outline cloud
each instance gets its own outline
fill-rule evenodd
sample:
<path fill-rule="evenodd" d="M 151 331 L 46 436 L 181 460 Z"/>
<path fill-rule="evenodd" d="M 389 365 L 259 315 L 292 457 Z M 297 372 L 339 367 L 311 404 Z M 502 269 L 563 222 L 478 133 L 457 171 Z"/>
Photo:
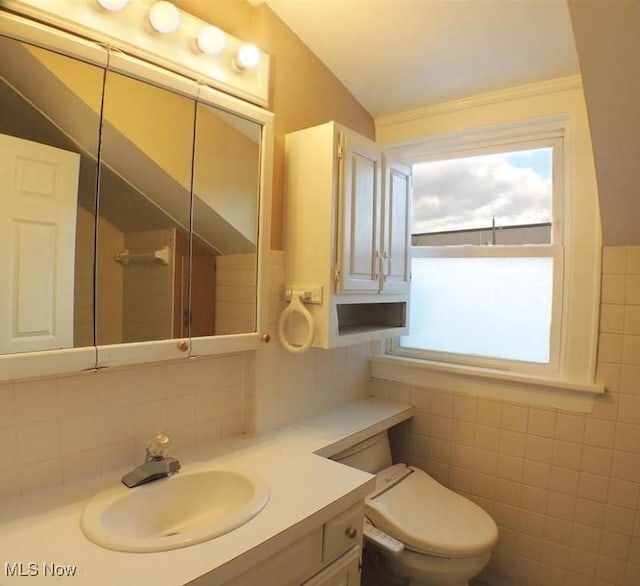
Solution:
<path fill-rule="evenodd" d="M 510 158 L 509 153 L 495 154 L 424 163 L 414 165 L 414 192 L 413 233 L 485 227 L 490 226 L 494 215 L 498 226 L 543 222 L 551 221 L 551 180 L 547 173 L 534 170 L 533 166 L 521 166 L 514 164 L 515 157 Z"/>

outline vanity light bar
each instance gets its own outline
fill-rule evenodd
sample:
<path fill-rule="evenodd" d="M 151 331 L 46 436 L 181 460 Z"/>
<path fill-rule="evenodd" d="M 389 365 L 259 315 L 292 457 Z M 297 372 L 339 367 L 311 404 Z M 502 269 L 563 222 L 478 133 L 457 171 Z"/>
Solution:
<path fill-rule="evenodd" d="M 3 6 L 12 11 L 116 48 L 261 106 L 268 106 L 269 89 L 270 56 L 255 47 L 180 9 L 167 0 L 4 0 Z"/>
<path fill-rule="evenodd" d="M 223 51 L 226 45 L 226 35 L 222 30 L 214 26 L 206 26 L 201 29 L 195 40 L 196 49 L 208 55 L 218 55 Z"/>
<path fill-rule="evenodd" d="M 118 11 L 122 10 L 129 4 L 130 0 L 96 0 L 98 5 L 105 10 L 114 11 Z"/>
<path fill-rule="evenodd" d="M 176 6 L 170 2 L 165 0 L 161 0 L 153 3 L 150 8 L 148 14 L 148 21 L 154 31 L 163 34 L 169 34 L 177 31 L 180 25 L 181 17 L 180 12 Z"/>

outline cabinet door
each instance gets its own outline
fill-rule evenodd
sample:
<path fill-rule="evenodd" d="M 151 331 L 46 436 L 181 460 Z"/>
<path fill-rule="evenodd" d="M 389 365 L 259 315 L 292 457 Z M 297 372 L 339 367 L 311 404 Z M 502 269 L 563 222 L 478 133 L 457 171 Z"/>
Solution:
<path fill-rule="evenodd" d="M 340 155 L 340 190 L 339 197 L 340 209 L 338 255 L 338 268 L 340 272 L 337 282 L 337 293 L 350 292 L 378 292 L 380 284 L 380 259 L 381 169 L 382 163 L 381 152 L 374 143 L 362 137 L 344 133 L 340 137 L 341 142 Z"/>
<path fill-rule="evenodd" d="M 360 586 L 360 546 L 354 546 L 345 554 L 307 582 L 302 586 Z"/>
<path fill-rule="evenodd" d="M 382 292 L 392 294 L 406 293 L 409 289 L 410 283 L 410 227 L 412 195 L 412 175 L 410 167 L 391 161 L 386 160 L 385 165 L 384 209 L 382 229 L 382 257 L 381 266 Z"/>
<path fill-rule="evenodd" d="M 320 526 L 283 549 L 275 552 L 267 559 L 243 572 L 238 576 L 224 583 L 224 586 L 297 586 L 304 583 L 310 577 L 317 573 L 322 567 L 321 557 L 323 528 Z M 188 584 L 194 586 L 218 586 L 220 582 L 212 572 L 211 576 L 204 576 Z"/>

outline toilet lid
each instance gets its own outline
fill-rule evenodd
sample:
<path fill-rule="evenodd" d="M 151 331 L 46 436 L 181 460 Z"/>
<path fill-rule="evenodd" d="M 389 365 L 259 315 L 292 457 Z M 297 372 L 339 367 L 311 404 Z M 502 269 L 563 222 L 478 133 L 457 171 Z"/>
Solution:
<path fill-rule="evenodd" d="M 412 472 L 388 489 L 378 493 L 374 492 L 366 501 L 365 513 L 376 527 L 402 542 L 411 550 L 444 557 L 469 557 L 488 550 L 495 544 L 498 536 L 497 526 L 491 517 L 476 504 L 441 485 L 422 470 L 409 467 Z M 384 476 L 387 470 L 383 470 L 376 476 Z"/>

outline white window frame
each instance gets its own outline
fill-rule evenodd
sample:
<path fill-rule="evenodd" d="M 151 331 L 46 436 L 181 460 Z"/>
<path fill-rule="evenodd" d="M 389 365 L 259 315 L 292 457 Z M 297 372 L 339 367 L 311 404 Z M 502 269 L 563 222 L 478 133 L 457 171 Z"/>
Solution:
<path fill-rule="evenodd" d="M 423 380 L 425 369 L 432 373 L 433 383 L 456 389 L 466 387 L 468 381 L 477 381 L 468 387 L 471 393 L 477 386 L 479 394 L 507 398 L 514 382 L 520 387 L 554 388 L 563 392 L 570 390 L 592 395 L 604 393 L 604 386 L 594 383 L 597 340 L 597 307 L 591 307 L 593 297 L 577 312 L 574 307 L 581 286 L 588 281 L 590 287 L 594 286 L 594 278 L 599 278 L 599 259 L 595 259 L 597 267 L 580 268 L 573 240 L 578 234 L 571 231 L 580 227 L 572 226 L 573 192 L 572 181 L 575 143 L 572 133 L 573 115 L 566 114 L 497 125 L 403 143 L 387 147 L 394 155 L 409 164 L 430 160 L 449 158 L 475 152 L 489 153 L 492 147 L 503 152 L 510 149 L 509 145 L 562 140 L 560 160 L 554 160 L 554 179 L 562 188 L 562 193 L 554 199 L 552 243 L 546 252 L 555 258 L 554 269 L 560 273 L 555 279 L 560 286 L 555 288 L 552 338 L 554 346 L 552 362 L 540 366 L 516 361 L 497 361 L 475 357 L 459 361 L 462 355 L 448 356 L 443 353 L 398 353 L 398 340 L 391 340 L 380 346 L 382 354 L 372 357 L 372 376 L 413 384 Z M 541 404 L 572 408 L 572 401 L 557 400 L 558 394 L 546 402 L 543 398 Z M 503 381 L 495 393 L 491 381 Z M 593 323 L 579 323 L 588 314 Z M 528 391 L 525 399 L 536 401 Z M 586 403 L 580 403 L 578 409 L 586 409 Z M 523 254 L 524 247 L 519 247 L 519 253 Z M 460 385 L 461 375 L 466 383 Z"/>
<path fill-rule="evenodd" d="M 553 147 L 552 239 L 550 245 L 412 247 L 412 257 L 552 257 L 554 261 L 551 328 L 550 335 L 550 354 L 548 363 L 537 363 L 400 347 L 400 338 L 390 339 L 386 350 L 388 354 L 417 359 L 436 364 L 446 364 L 520 373 L 556 379 L 566 377 L 566 347 L 568 341 L 568 308 L 571 287 L 567 286 L 568 261 L 566 244 L 571 242 L 570 222 L 566 221 L 570 207 L 570 164 L 566 138 L 569 133 L 569 120 L 565 115 L 550 118 L 498 126 L 433 138 L 394 149 L 408 164 L 536 148 Z"/>

